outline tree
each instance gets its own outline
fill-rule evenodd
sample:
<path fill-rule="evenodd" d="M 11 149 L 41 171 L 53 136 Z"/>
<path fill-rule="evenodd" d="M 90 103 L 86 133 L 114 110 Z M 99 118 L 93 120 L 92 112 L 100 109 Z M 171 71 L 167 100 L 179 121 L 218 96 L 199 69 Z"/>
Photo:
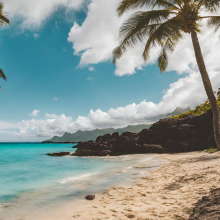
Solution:
<path fill-rule="evenodd" d="M 120 44 L 113 52 L 113 63 L 122 56 L 128 47 L 134 47 L 137 42 L 147 40 L 143 55 L 145 62 L 149 57 L 150 48 L 157 45 L 161 46 L 161 52 L 157 60 L 161 73 L 166 70 L 168 63 L 168 52 L 173 52 L 180 39 L 183 38 L 183 33 L 191 34 L 191 37 L 197 62 L 201 75 L 206 93 L 211 104 L 213 115 L 213 123 L 215 139 L 218 148 L 220 148 L 220 114 L 219 109 L 207 70 L 204 61 L 197 34 L 200 32 L 200 22 L 206 18 L 208 26 L 212 28 L 216 31 L 220 28 L 220 16 L 202 16 L 201 12 L 210 12 L 208 13 L 216 12 L 220 5 L 220 0 L 123 0 L 120 4 L 117 10 L 120 17 L 127 10 L 139 8 L 151 9 L 149 10 L 139 11 L 133 14 L 122 26 L 119 32 Z"/>
<path fill-rule="evenodd" d="M 0 26 L 6 25 L 9 24 L 9 19 L 4 15 L 3 10 L 3 3 L 0 2 Z M 2 69 L 0 69 L 0 78 L 3 78 L 4 80 L 8 80 L 7 79 Z M 1 91 L 1 86 L 0 89 Z"/>

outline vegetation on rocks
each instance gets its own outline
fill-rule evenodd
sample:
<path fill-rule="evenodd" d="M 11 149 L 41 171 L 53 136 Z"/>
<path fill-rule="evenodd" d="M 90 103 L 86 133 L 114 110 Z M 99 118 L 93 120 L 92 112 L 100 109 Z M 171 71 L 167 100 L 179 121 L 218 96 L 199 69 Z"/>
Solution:
<path fill-rule="evenodd" d="M 210 153 L 214 153 L 219 151 L 219 149 L 217 148 L 213 148 L 205 150 L 205 152 Z"/>
<path fill-rule="evenodd" d="M 206 112 L 210 109 L 211 109 L 211 105 L 209 101 L 207 100 L 206 102 L 200 105 L 196 106 L 197 107 L 193 110 L 189 110 L 188 112 L 179 114 L 180 115 L 172 116 L 173 117 L 171 118 L 178 119 L 190 116 L 191 115 L 198 116 Z M 217 94 L 217 103 L 220 108 L 220 89 L 219 87 Z"/>

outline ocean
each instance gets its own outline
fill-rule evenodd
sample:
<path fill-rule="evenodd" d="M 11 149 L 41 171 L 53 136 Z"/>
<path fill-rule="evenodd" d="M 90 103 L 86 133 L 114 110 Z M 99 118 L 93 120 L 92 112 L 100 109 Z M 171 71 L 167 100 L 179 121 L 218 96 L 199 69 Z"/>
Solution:
<path fill-rule="evenodd" d="M 37 220 L 41 219 L 53 212 L 56 208 L 73 201 L 84 198 L 86 195 L 101 192 L 106 190 L 110 187 L 131 183 L 160 165 L 161 161 L 157 155 L 127 155 L 116 157 L 75 157 L 71 156 L 57 157 L 51 157 L 44 154 L 49 153 L 58 152 L 62 151 L 75 152 L 76 148 L 72 148 L 74 144 L 52 144 L 30 143 L 0 143 L 0 220 Z"/>

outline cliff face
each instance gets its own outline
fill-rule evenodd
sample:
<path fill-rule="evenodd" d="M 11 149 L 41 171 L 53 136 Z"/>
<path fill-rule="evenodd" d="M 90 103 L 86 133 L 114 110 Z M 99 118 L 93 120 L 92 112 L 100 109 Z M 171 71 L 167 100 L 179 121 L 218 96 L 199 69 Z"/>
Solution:
<path fill-rule="evenodd" d="M 74 155 L 77 156 L 97 156 L 118 155 L 127 154 L 150 153 L 166 153 L 164 152 L 172 153 L 194 151 L 203 150 L 209 148 L 215 148 L 217 147 L 215 142 L 213 133 L 212 116 L 212 111 L 210 110 L 205 113 L 199 116 L 191 116 L 180 119 L 176 119 L 170 118 L 162 119 L 158 122 L 154 124 L 148 129 L 144 129 L 139 133 L 124 132 L 121 136 L 117 132 L 112 134 L 107 134 L 103 136 L 99 136 L 96 141 L 80 142 L 77 147 L 78 148 Z"/>

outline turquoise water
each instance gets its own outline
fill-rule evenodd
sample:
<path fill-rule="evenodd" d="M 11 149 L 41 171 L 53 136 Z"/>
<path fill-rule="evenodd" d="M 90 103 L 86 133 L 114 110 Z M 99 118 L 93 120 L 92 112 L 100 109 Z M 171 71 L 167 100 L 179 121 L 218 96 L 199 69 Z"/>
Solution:
<path fill-rule="evenodd" d="M 118 157 L 105 157 L 101 158 L 93 157 L 74 157 L 70 156 L 60 157 L 50 157 L 44 154 L 53 152 L 68 151 L 74 152 L 77 148 L 71 148 L 74 144 L 51 144 L 29 143 L 0 143 L 0 220 L 31 219 L 35 218 L 37 212 L 39 220 L 39 211 L 42 215 L 41 219 L 55 208 L 62 204 L 82 198 L 87 194 L 100 192 L 106 190 L 108 187 L 113 186 L 125 181 L 131 181 L 131 175 L 144 175 L 144 172 L 149 172 L 152 168 L 143 169 L 143 166 L 156 165 L 160 163 L 154 156 L 142 155 L 130 155 Z"/>

